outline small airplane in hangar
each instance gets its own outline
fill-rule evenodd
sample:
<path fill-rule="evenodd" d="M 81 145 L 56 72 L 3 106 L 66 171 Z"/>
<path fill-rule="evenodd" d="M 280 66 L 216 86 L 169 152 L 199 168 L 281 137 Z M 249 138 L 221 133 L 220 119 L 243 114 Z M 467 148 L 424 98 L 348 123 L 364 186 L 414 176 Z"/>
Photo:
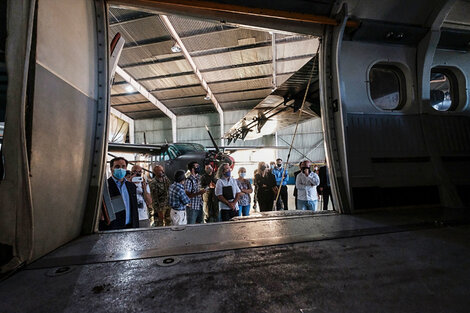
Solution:
<path fill-rule="evenodd" d="M 158 145 L 147 145 L 120 143 L 108 143 L 108 152 L 112 155 L 112 153 L 136 153 L 150 156 L 150 162 L 152 167 L 156 165 L 163 165 L 167 176 L 172 180 L 175 172 L 181 169 L 186 169 L 189 162 L 195 161 L 202 166 L 210 164 L 216 170 L 219 164 L 224 163 L 229 163 L 232 169 L 235 163 L 234 159 L 219 148 L 210 132 L 208 131 L 213 144 L 213 149 L 206 149 L 203 145 L 196 143 L 173 143 Z"/>

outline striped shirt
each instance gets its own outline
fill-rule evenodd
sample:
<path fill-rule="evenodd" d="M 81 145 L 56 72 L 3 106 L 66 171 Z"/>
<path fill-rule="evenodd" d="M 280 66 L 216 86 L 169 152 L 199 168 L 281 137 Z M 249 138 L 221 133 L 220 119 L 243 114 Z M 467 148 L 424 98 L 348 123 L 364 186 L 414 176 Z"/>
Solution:
<path fill-rule="evenodd" d="M 169 187 L 169 205 L 175 210 L 185 210 L 185 208 L 186 204 L 190 203 L 190 200 L 186 193 L 182 184 L 175 182 Z"/>

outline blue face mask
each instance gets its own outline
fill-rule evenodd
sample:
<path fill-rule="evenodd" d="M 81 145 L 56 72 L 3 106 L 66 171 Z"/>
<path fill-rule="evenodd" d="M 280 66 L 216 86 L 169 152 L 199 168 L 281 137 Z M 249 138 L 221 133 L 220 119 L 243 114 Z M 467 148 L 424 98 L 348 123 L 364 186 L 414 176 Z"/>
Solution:
<path fill-rule="evenodd" d="M 240 173 L 240 177 L 245 178 L 246 174 L 247 173 L 244 172 Z"/>
<path fill-rule="evenodd" d="M 231 171 L 227 171 L 229 172 L 225 172 L 224 175 L 224 176 L 229 177 L 231 176 Z"/>
<path fill-rule="evenodd" d="M 126 169 L 120 168 L 116 169 L 114 169 L 113 174 L 113 175 L 116 179 L 120 180 L 124 178 L 126 174 Z"/>

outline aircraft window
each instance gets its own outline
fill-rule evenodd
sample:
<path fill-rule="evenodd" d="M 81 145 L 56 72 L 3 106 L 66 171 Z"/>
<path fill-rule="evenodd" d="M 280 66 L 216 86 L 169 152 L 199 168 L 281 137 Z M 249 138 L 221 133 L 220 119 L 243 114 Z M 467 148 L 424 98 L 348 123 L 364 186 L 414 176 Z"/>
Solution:
<path fill-rule="evenodd" d="M 168 152 L 164 152 L 162 155 L 161 159 L 164 161 L 166 161 L 170 160 L 170 156 L 169 156 Z"/>
<path fill-rule="evenodd" d="M 404 102 L 404 92 L 402 92 L 404 82 L 403 73 L 396 66 L 381 64 L 377 64 L 372 67 L 369 74 L 369 85 L 371 98 L 374 104 L 381 109 L 386 110 L 395 110 L 400 108 Z"/>
<path fill-rule="evenodd" d="M 448 111 L 454 109 L 454 103 L 458 103 L 453 89 L 453 82 L 450 74 L 442 70 L 432 70 L 431 74 L 430 83 L 430 99 L 431 105 L 435 110 L 442 111 Z"/>
<path fill-rule="evenodd" d="M 174 148 L 171 147 L 170 146 L 168 151 L 171 159 L 175 159 L 177 156 L 177 154 Z"/>
<path fill-rule="evenodd" d="M 182 143 L 178 143 L 173 145 L 182 153 L 180 154 L 185 154 L 189 152 L 198 151 L 205 151 L 203 146 L 199 144 Z"/>

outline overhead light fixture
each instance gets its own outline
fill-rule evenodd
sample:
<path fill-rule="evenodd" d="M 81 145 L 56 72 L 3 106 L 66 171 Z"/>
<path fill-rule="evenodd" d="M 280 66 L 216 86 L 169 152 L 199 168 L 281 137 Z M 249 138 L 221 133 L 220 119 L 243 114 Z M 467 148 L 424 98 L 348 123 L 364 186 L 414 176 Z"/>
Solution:
<path fill-rule="evenodd" d="M 206 94 L 205 98 L 204 96 L 204 100 L 209 101 L 207 100 L 211 100 L 211 96 L 209 94 Z"/>
<path fill-rule="evenodd" d="M 182 51 L 181 48 L 177 42 L 175 42 L 175 44 L 171 47 L 171 51 L 174 53 L 177 53 Z"/>
<path fill-rule="evenodd" d="M 131 93 L 135 91 L 135 88 L 133 86 L 129 85 L 128 84 L 125 88 L 125 89 L 127 93 Z"/>

